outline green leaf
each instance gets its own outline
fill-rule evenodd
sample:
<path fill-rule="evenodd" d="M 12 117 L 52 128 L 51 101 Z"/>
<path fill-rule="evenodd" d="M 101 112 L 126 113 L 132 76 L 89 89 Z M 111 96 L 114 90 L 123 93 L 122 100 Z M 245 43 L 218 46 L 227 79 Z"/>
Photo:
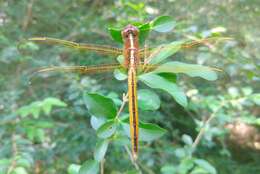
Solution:
<path fill-rule="evenodd" d="M 69 164 L 68 170 L 67 168 L 68 174 L 78 174 L 81 167 L 80 165 L 75 164 L 71 164 L 70 166 Z"/>
<path fill-rule="evenodd" d="M 113 118 L 116 116 L 117 110 L 116 106 L 112 99 L 96 93 L 85 93 L 84 96 L 84 100 L 86 107 L 87 107 L 90 114 L 96 117 Z"/>
<path fill-rule="evenodd" d="M 176 148 L 174 152 L 177 157 L 181 159 L 185 157 L 187 155 L 185 149 L 183 148 Z"/>
<path fill-rule="evenodd" d="M 161 173 L 164 174 L 177 174 L 177 170 L 176 167 L 170 165 L 166 165 L 161 168 Z"/>
<path fill-rule="evenodd" d="M 41 129 L 43 131 L 48 128 L 53 128 L 55 125 L 55 123 L 50 121 L 49 119 L 49 121 L 39 120 L 30 119 L 26 119 L 21 122 L 21 126 L 25 128 L 27 134 L 32 134 L 29 136 L 33 135 L 34 136 L 36 135 L 38 131 L 37 129 Z M 40 133 L 44 138 L 44 132 Z"/>
<path fill-rule="evenodd" d="M 144 3 L 137 3 L 127 2 L 127 0 L 125 4 L 137 12 L 143 11 L 145 6 Z"/>
<path fill-rule="evenodd" d="M 159 46 L 153 50 L 152 51 L 151 57 L 149 58 L 150 60 L 149 64 L 157 64 L 161 62 L 172 55 L 179 51 L 181 49 L 181 45 L 184 43 L 181 41 L 176 41 L 169 44 L 166 44 Z"/>
<path fill-rule="evenodd" d="M 38 118 L 40 114 L 41 110 L 43 110 L 46 115 L 49 115 L 51 111 L 52 107 L 52 106 L 56 106 L 65 107 L 68 105 L 57 98 L 52 97 L 48 97 L 50 98 L 47 98 L 42 101 L 37 101 L 33 102 L 30 104 L 26 106 L 24 106 L 18 109 L 17 112 L 19 114 L 23 117 L 25 117 L 31 114 L 32 114 L 34 118 Z"/>
<path fill-rule="evenodd" d="M 228 92 L 232 98 L 235 98 L 239 96 L 240 94 L 240 93 L 237 87 L 232 86 L 228 88 Z"/>
<path fill-rule="evenodd" d="M 122 66 L 124 64 L 124 60 L 125 60 L 123 55 L 119 55 L 116 59 L 118 63 L 120 63 Z"/>
<path fill-rule="evenodd" d="M 260 126 L 260 118 L 256 118 L 258 119 L 255 119 L 254 124 L 258 126 Z"/>
<path fill-rule="evenodd" d="M 115 69 L 114 72 L 114 77 L 118 80 L 120 81 L 128 79 L 127 78 L 127 74 L 124 73 L 124 71 L 119 69 Z"/>
<path fill-rule="evenodd" d="M 127 172 L 123 174 L 141 174 L 140 171 L 133 169 L 134 170 L 126 171 Z"/>
<path fill-rule="evenodd" d="M 143 44 L 145 40 L 148 36 L 151 28 L 150 29 L 150 24 L 148 23 L 146 23 L 138 27 L 139 31 L 139 43 L 142 44 Z"/>
<path fill-rule="evenodd" d="M 94 159 L 99 162 L 103 159 L 106 153 L 109 142 L 109 140 L 107 139 L 103 140 L 102 140 L 97 143 L 94 153 Z"/>
<path fill-rule="evenodd" d="M 30 168 L 33 162 L 30 155 L 29 157 L 28 154 L 23 154 L 25 155 L 17 156 L 16 161 L 16 165 L 20 167 L 29 168 Z"/>
<path fill-rule="evenodd" d="M 110 137 L 115 133 L 117 126 L 116 122 L 113 120 L 109 120 L 111 121 L 108 121 L 105 123 L 100 127 L 99 128 L 97 131 L 97 134 L 99 138 L 106 138 Z"/>
<path fill-rule="evenodd" d="M 250 87 L 244 87 L 243 86 L 242 91 L 245 96 L 247 96 L 253 93 L 253 89 Z"/>
<path fill-rule="evenodd" d="M 30 115 L 31 114 L 32 114 L 34 118 L 38 118 L 41 110 L 42 104 L 42 102 L 38 101 L 31 103 L 30 105 L 24 106 L 18 109 L 17 112 L 19 114 L 23 117 L 26 117 Z"/>
<path fill-rule="evenodd" d="M 166 133 L 166 130 L 162 128 L 155 124 L 149 123 L 142 123 L 141 121 L 139 125 L 140 129 L 140 140 L 145 141 L 152 141 L 159 138 L 164 134 Z"/>
<path fill-rule="evenodd" d="M 42 102 L 47 105 L 51 105 L 65 107 L 67 106 L 67 104 L 60 100 L 60 99 L 52 97 L 49 97 L 47 98 Z"/>
<path fill-rule="evenodd" d="M 85 162 L 81 167 L 79 171 L 79 174 L 98 174 L 99 170 L 99 163 L 97 161 L 93 160 L 89 160 Z"/>
<path fill-rule="evenodd" d="M 118 94 L 114 92 L 111 92 L 106 96 L 112 99 L 114 103 L 118 106 L 121 106 L 122 102 L 119 95 Z"/>
<path fill-rule="evenodd" d="M 31 127 L 26 128 L 26 132 L 29 139 L 32 140 L 43 142 L 45 138 L 45 134 L 44 129 L 39 128 L 31 126 Z"/>
<path fill-rule="evenodd" d="M 183 174 L 187 174 L 190 169 L 192 169 L 192 168 L 194 165 L 194 160 L 191 158 L 187 158 L 183 159 L 178 167 L 178 173 Z"/>
<path fill-rule="evenodd" d="M 147 85 L 152 88 L 159 89 L 161 89 L 167 92 L 173 96 L 177 103 L 178 103 L 184 107 L 188 106 L 187 105 L 187 99 L 185 94 L 175 83 L 171 82 L 164 78 L 156 74 L 151 73 L 147 73 L 140 76 L 139 77 L 140 80 Z"/>
<path fill-rule="evenodd" d="M 7 173 L 7 171 L 10 166 L 12 162 L 12 159 L 8 158 L 10 159 L 5 158 L 1 158 L 3 159 L 0 159 L 0 171 L 4 173 Z"/>
<path fill-rule="evenodd" d="M 208 174 L 210 173 L 203 168 L 197 166 L 193 168 L 190 174 Z"/>
<path fill-rule="evenodd" d="M 158 73 L 158 75 L 171 82 L 176 83 L 177 83 L 177 75 L 172 73 Z"/>
<path fill-rule="evenodd" d="M 195 159 L 194 161 L 196 165 L 197 165 L 203 168 L 211 174 L 216 174 L 217 172 L 215 168 L 210 163 L 203 159 Z"/>
<path fill-rule="evenodd" d="M 91 116 L 90 122 L 93 129 L 97 130 L 97 129 L 101 127 L 99 126 L 102 126 L 106 121 L 107 120 L 103 117 L 99 117 Z"/>
<path fill-rule="evenodd" d="M 130 143 L 128 138 L 123 132 L 119 134 L 115 134 L 117 135 L 113 137 L 113 144 L 121 146 L 128 145 L 130 144 L 128 143 Z"/>
<path fill-rule="evenodd" d="M 224 27 L 220 26 L 217 27 L 213 28 L 212 27 L 211 32 L 213 34 L 217 34 L 224 33 L 228 30 Z"/>
<path fill-rule="evenodd" d="M 192 138 L 188 135 L 184 134 L 182 136 L 182 140 L 186 145 L 190 145 L 191 146 L 193 142 Z"/>
<path fill-rule="evenodd" d="M 122 35 L 121 34 L 121 30 L 123 29 L 115 28 L 108 28 L 109 31 L 112 38 L 116 41 L 120 43 L 123 43 Z"/>
<path fill-rule="evenodd" d="M 42 108 L 45 114 L 48 115 L 49 115 L 51 110 L 52 106 L 56 106 L 65 107 L 67 106 L 67 104 L 63 102 L 59 99 L 57 98 L 50 97 L 48 98 L 47 98 L 43 101 L 42 106 Z"/>
<path fill-rule="evenodd" d="M 28 174 L 28 173 L 24 167 L 17 167 L 13 170 L 12 174 Z"/>
<path fill-rule="evenodd" d="M 39 50 L 39 46 L 33 42 L 30 42 L 26 40 L 22 40 L 24 41 L 19 42 L 17 46 L 17 47 L 20 52 L 29 51 L 35 51 Z"/>
<path fill-rule="evenodd" d="M 192 77 L 199 77 L 203 78 L 207 80 L 216 80 L 217 78 L 216 69 L 209 67 L 201 65 L 193 64 L 188 64 L 180 62 L 174 61 L 170 62 L 168 62 L 160 66 L 152 72 L 159 73 L 163 72 L 174 73 L 183 73 L 188 75 Z"/>
<path fill-rule="evenodd" d="M 140 89 L 142 90 L 138 90 L 138 101 L 139 107 L 143 110 L 157 110 L 160 106 L 160 99 L 157 94 L 150 90 L 146 89 Z"/>
<path fill-rule="evenodd" d="M 255 104 L 260 105 L 260 93 L 256 93 L 251 95 L 250 96 L 250 97 L 253 101 Z"/>
<path fill-rule="evenodd" d="M 34 125 L 35 127 L 42 128 L 53 128 L 55 124 L 55 123 L 49 120 L 50 121 L 38 120 L 37 119 L 37 123 L 35 120 L 31 120 L 30 122 L 30 120 L 26 120 L 27 122 L 28 123 Z"/>
<path fill-rule="evenodd" d="M 139 122 L 139 140 L 142 141 L 151 141 L 155 140 L 159 138 L 165 133 L 166 133 L 166 130 L 162 128 L 155 124 L 149 123 L 147 123 Z M 129 137 L 130 137 L 130 131 L 129 118 L 126 118 L 121 122 L 124 130 Z"/>
<path fill-rule="evenodd" d="M 168 32 L 170 31 L 175 27 L 176 23 L 171 16 L 161 16 L 159 17 L 158 17 L 152 21 L 151 20 L 150 25 L 151 29 L 152 29 L 158 32 Z"/>

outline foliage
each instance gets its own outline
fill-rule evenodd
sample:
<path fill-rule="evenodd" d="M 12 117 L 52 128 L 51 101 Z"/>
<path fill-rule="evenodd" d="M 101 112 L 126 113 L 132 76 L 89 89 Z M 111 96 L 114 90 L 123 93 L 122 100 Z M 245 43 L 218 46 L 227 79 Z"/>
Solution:
<path fill-rule="evenodd" d="M 83 173 L 123 173 L 202 174 L 229 173 L 240 174 L 259 173 L 259 140 L 255 137 L 259 136 L 259 112 L 259 58 L 259 40 L 257 36 L 259 32 L 259 4 L 258 0 L 246 1 L 183 1 L 179 0 L 157 1 L 130 1 L 126 0 L 114 1 L 69 1 L 65 0 L 59 1 L 10 0 L 0 2 L 0 117 L 0 137 L 1 141 L 0 156 L 0 173 L 16 174 L 39 173 L 66 173 L 70 174 Z M 121 97 L 127 91 L 126 72 L 120 69 L 112 73 L 89 75 L 82 75 L 74 73 L 51 73 L 33 74 L 34 70 L 44 66 L 89 65 L 115 62 L 116 57 L 108 57 L 52 45 L 38 45 L 32 42 L 26 42 L 27 37 L 44 36 L 122 47 L 121 29 L 130 23 L 138 27 L 140 31 L 140 46 L 150 45 L 155 53 L 149 64 L 161 64 L 151 72 L 139 73 L 138 95 L 140 124 L 140 155 L 137 163 L 133 164 L 128 153 L 130 147 L 128 114 L 127 107 L 119 114 L 120 108 L 125 101 L 125 96 Z M 181 45 L 187 41 L 205 38 L 216 38 L 226 36 L 234 38 L 217 44 L 210 42 L 200 45 L 193 49 L 183 49 Z M 228 127 L 243 122 L 247 127 L 239 127 L 241 131 L 254 130 L 252 138 L 247 139 L 239 134 L 235 134 L 236 139 L 233 143 L 232 134 L 235 130 Z M 203 135 L 198 137 L 199 131 Z"/>

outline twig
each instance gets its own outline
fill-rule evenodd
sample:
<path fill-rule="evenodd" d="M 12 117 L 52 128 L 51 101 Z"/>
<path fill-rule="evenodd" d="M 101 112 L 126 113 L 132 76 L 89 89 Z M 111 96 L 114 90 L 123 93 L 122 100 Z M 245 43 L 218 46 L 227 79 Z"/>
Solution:
<path fill-rule="evenodd" d="M 141 172 L 140 168 L 137 163 L 134 159 L 134 158 L 131 152 L 127 146 L 128 145 L 124 145 L 124 147 L 129 156 L 130 159 L 136 170 L 142 174 L 142 170 Z"/>
<path fill-rule="evenodd" d="M 144 171 L 148 174 L 156 174 L 147 166 L 143 165 L 139 163 L 139 165 L 143 170 Z"/>
<path fill-rule="evenodd" d="M 103 158 L 100 163 L 100 174 L 104 174 L 104 167 L 105 159 Z"/>
<path fill-rule="evenodd" d="M 40 174 L 41 170 L 41 164 L 40 160 L 37 160 L 35 166 L 35 174 Z"/>
<path fill-rule="evenodd" d="M 12 162 L 9 168 L 8 169 L 7 174 L 10 174 L 16 166 L 16 162 L 17 150 L 16 138 L 14 134 L 12 136 L 12 155 L 13 157 Z"/>
<path fill-rule="evenodd" d="M 27 6 L 27 10 L 26 15 L 24 18 L 22 25 L 22 30 L 25 31 L 27 30 L 28 26 L 30 23 L 32 19 L 32 11 L 34 0 L 30 0 L 30 1 Z"/>
<path fill-rule="evenodd" d="M 246 99 L 246 97 L 239 97 L 241 98 L 234 99 L 223 101 L 222 101 L 218 107 L 209 117 L 205 122 L 199 132 L 196 138 L 195 139 L 194 144 L 193 142 L 192 147 L 193 151 L 194 151 L 199 143 L 205 132 L 206 126 L 210 124 L 210 123 L 216 115 L 220 109 L 224 106 L 229 103 L 238 102 L 242 101 Z"/>
<path fill-rule="evenodd" d="M 128 100 L 128 94 L 129 93 L 125 94 L 123 92 L 122 103 L 120 107 L 120 108 L 117 113 L 116 117 L 117 119 L 123 110 L 125 105 Z"/>
<path fill-rule="evenodd" d="M 192 145 L 192 149 L 195 150 L 202 138 L 205 132 L 207 124 L 208 126 L 209 124 L 213 119 L 219 110 L 223 107 L 226 102 L 222 102 L 219 106 L 209 117 L 205 122 L 199 132 L 196 138 L 195 139 L 194 143 Z"/>
<path fill-rule="evenodd" d="M 123 92 L 122 103 L 119 110 L 118 111 L 116 116 L 116 120 L 118 118 L 120 114 L 123 110 L 125 105 L 128 100 L 128 94 L 129 93 L 125 94 Z M 103 158 L 100 163 L 100 174 L 104 174 L 104 167 L 105 159 Z"/>

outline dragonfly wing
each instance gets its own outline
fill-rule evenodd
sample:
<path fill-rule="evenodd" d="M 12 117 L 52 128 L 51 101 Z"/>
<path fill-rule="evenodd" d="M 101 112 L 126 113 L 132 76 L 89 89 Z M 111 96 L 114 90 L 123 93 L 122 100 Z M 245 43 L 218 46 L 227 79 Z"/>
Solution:
<path fill-rule="evenodd" d="M 206 66 L 195 64 L 189 64 L 181 62 L 174 61 L 172 62 L 168 62 L 164 64 L 160 65 L 148 65 L 144 66 L 143 72 L 145 73 L 149 72 L 158 73 L 173 73 L 175 74 L 182 73 L 192 77 L 199 77 L 203 78 L 207 80 L 216 80 L 218 75 L 217 76 L 217 72 L 223 72 L 221 69 L 213 67 Z"/>
<path fill-rule="evenodd" d="M 178 41 L 180 45 L 180 49 L 188 49 L 193 48 L 197 46 L 204 45 L 209 47 L 210 48 L 215 44 L 221 41 L 232 40 L 232 38 L 228 37 L 211 37 L 202 39 L 197 39 L 182 41 Z M 156 48 L 150 48 L 140 49 L 139 53 L 140 57 L 144 60 L 147 59 L 149 64 L 149 59 L 151 59 L 162 50 L 163 50 L 164 46 L 165 45 L 163 45 Z M 166 45 L 167 47 L 167 44 Z"/>
<path fill-rule="evenodd" d="M 81 50 L 92 51 L 100 54 L 111 55 L 119 55 L 123 54 L 123 53 L 122 49 L 117 48 L 108 46 L 96 45 L 94 44 L 78 43 L 70 41 L 53 38 L 43 37 L 36 37 L 34 38 L 30 38 L 27 40 L 31 41 L 42 42 L 52 44 L 57 44 L 65 46 L 72 48 Z"/>
<path fill-rule="evenodd" d="M 52 67 L 42 68 L 34 72 L 32 75 L 33 76 L 39 73 L 48 72 L 74 72 L 83 74 L 96 73 L 100 73 L 102 72 L 113 71 L 114 69 L 121 68 L 123 67 L 119 64 L 108 64 L 108 65 L 90 66 L 68 66 L 62 67 L 56 66 Z"/>
<path fill-rule="evenodd" d="M 146 65 L 145 67 L 150 69 L 150 71 L 153 71 L 158 73 L 162 72 L 177 73 L 182 73 L 196 71 L 201 71 L 202 68 L 206 68 L 211 70 L 214 71 L 223 71 L 220 69 L 215 67 L 211 67 L 205 66 L 194 64 L 187 64 L 180 62 L 168 62 L 166 63 L 161 65 L 155 64 L 157 65 Z"/>
<path fill-rule="evenodd" d="M 210 38 L 199 39 L 195 39 L 192 41 L 187 41 L 183 43 L 181 47 L 185 49 L 190 48 L 201 45 L 206 45 L 204 46 L 212 47 L 214 43 L 215 44 L 216 44 L 221 41 L 232 40 L 232 38 L 228 37 L 208 37 Z"/>

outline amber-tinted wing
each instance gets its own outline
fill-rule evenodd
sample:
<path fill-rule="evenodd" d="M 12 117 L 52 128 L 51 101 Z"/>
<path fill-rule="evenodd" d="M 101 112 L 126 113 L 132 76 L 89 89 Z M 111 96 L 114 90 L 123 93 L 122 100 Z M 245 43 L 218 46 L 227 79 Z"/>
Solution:
<path fill-rule="evenodd" d="M 72 48 L 81 50 L 92 51 L 100 54 L 109 55 L 115 55 L 115 56 L 123 54 L 123 53 L 122 49 L 117 48 L 108 46 L 97 45 L 93 44 L 81 43 L 83 44 L 70 41 L 53 38 L 43 37 L 37 37 L 28 39 L 30 41 L 42 42 L 50 44 L 57 44 L 65 46 Z"/>
<path fill-rule="evenodd" d="M 197 46 L 203 45 L 207 46 L 211 48 L 214 45 L 221 41 L 230 40 L 232 40 L 232 38 L 226 37 L 210 37 L 208 38 L 200 39 L 196 39 L 183 41 L 179 42 L 181 43 L 181 49 L 188 49 L 195 48 Z M 156 52 L 161 51 L 159 50 L 163 48 L 163 46 L 156 48 L 150 48 L 140 49 L 139 54 L 142 59 L 150 57 L 152 54 L 156 54 Z"/>
<path fill-rule="evenodd" d="M 55 66 L 51 67 L 41 68 L 33 72 L 29 78 L 31 79 L 32 78 L 37 74 L 39 73 L 50 72 L 73 72 L 83 74 L 99 73 L 103 72 L 112 71 L 119 68 L 121 68 L 123 67 L 119 64 L 105 64 L 107 65 L 89 66 L 63 66 L 65 67 Z"/>
<path fill-rule="evenodd" d="M 204 45 L 210 47 L 211 47 L 220 42 L 228 40 L 232 40 L 232 38 L 228 37 L 208 37 L 210 38 L 199 39 L 195 39 L 192 41 L 188 41 L 183 44 L 182 43 L 182 48 L 186 49 L 196 47 L 194 46 Z"/>

